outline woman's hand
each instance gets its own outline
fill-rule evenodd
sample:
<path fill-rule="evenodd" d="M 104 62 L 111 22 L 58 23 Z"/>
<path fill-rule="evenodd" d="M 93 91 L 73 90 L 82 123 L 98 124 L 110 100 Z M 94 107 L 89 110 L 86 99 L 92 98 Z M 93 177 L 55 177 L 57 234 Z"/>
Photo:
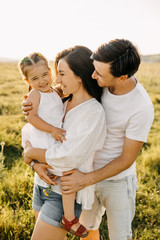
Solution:
<path fill-rule="evenodd" d="M 52 169 L 52 167 L 46 164 L 40 163 L 35 163 L 33 166 L 33 170 L 38 174 L 40 178 L 48 184 L 57 185 L 59 184 L 57 182 L 53 182 L 59 177 L 54 175 L 48 176 L 47 174 L 47 170 L 48 168 Z"/>
<path fill-rule="evenodd" d="M 29 111 L 32 110 L 33 106 L 32 108 L 32 103 L 31 102 L 27 102 L 26 98 L 27 100 L 27 95 L 24 96 L 25 100 L 23 100 L 22 105 L 23 114 L 26 116 L 30 115 L 29 114 Z"/>
<path fill-rule="evenodd" d="M 25 147 L 22 155 L 26 164 L 30 165 L 30 164 L 33 159 L 31 158 L 30 157 L 29 153 L 32 148 L 32 146 L 30 142 L 28 141 L 26 141 L 26 146 Z"/>

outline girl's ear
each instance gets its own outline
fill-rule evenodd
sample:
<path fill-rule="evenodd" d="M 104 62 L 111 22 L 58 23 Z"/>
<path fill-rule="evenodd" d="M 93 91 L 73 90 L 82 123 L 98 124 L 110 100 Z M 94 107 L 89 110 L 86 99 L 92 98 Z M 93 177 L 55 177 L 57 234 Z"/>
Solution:
<path fill-rule="evenodd" d="M 24 79 L 29 85 L 29 82 L 27 78 L 24 78 Z"/>
<path fill-rule="evenodd" d="M 52 71 L 50 67 L 50 74 L 52 77 Z"/>

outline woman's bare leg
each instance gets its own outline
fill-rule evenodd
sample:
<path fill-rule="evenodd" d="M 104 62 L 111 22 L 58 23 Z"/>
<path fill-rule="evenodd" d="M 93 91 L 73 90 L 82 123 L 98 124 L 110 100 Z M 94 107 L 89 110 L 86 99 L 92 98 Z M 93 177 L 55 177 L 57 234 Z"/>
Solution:
<path fill-rule="evenodd" d="M 34 211 L 35 216 L 35 220 L 36 222 L 39 214 L 39 211 L 35 210 Z"/>
<path fill-rule="evenodd" d="M 67 232 L 63 229 L 53 226 L 43 221 L 39 218 L 38 218 L 36 222 L 34 230 L 32 235 L 31 240 L 55 240 L 53 239 L 60 240 L 64 240 L 64 238 Z"/>

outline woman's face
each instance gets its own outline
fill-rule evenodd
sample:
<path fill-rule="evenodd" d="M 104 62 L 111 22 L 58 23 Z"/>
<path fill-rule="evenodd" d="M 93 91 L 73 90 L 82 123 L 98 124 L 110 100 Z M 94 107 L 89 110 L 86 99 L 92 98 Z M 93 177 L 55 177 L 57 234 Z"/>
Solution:
<path fill-rule="evenodd" d="M 77 93 L 82 86 L 81 78 L 75 75 L 73 71 L 69 68 L 69 66 L 65 60 L 66 59 L 60 59 L 58 63 L 57 70 L 57 74 L 56 83 L 60 84 L 64 95 L 74 94 Z"/>

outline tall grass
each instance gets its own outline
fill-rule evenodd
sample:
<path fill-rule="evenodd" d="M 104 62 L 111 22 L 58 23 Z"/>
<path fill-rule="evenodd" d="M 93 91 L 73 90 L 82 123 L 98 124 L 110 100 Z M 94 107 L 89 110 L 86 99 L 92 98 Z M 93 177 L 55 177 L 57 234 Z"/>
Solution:
<path fill-rule="evenodd" d="M 21 107 L 21 101 L 23 100 L 23 96 L 27 91 L 27 86 L 22 80 L 17 67 L 17 63 L 1 63 L 0 67 L 0 143 L 5 141 L 4 151 L 0 155 L 0 240 L 29 240 L 34 226 L 34 215 L 31 206 L 32 201 L 33 179 L 33 174 L 28 166 L 23 161 L 21 156 L 22 152 L 21 141 L 21 129 L 25 123 L 24 116 L 22 116 Z M 133 239 L 142 240 L 156 240 L 160 239 L 159 224 L 159 218 L 160 200 L 159 195 L 160 175 L 160 125 L 159 121 L 160 117 L 160 63 L 155 63 L 151 64 L 147 63 L 143 63 L 140 68 L 136 76 L 149 93 L 155 108 L 155 119 L 148 139 L 148 143 L 144 145 L 136 161 L 137 165 L 138 181 L 139 189 L 137 192 L 137 198 L 136 203 L 137 205 L 135 218 L 133 222 Z M 100 227 L 101 240 L 109 240 L 106 222 L 107 220 L 105 215 Z M 68 239 L 78 239 L 70 235 Z"/>

